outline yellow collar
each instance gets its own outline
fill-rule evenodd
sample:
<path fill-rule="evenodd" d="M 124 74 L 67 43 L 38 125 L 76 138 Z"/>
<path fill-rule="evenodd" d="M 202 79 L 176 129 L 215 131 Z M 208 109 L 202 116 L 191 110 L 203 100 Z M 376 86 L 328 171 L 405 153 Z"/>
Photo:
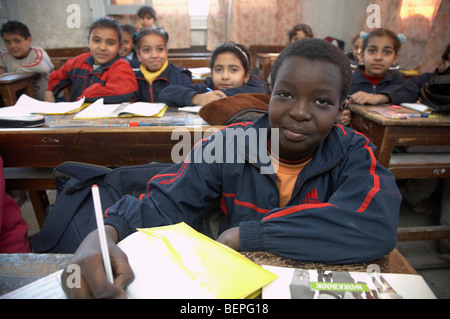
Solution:
<path fill-rule="evenodd" d="M 152 72 L 148 71 L 144 65 L 142 63 L 140 69 L 144 76 L 147 81 L 151 84 L 167 67 L 168 65 L 168 61 L 166 60 L 161 69 L 155 72 Z"/>

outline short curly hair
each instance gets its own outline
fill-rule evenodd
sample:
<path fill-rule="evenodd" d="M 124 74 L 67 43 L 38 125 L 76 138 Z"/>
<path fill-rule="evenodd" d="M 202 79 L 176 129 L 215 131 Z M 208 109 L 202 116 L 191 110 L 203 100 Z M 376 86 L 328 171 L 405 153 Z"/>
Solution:
<path fill-rule="evenodd" d="M 3 38 L 3 33 L 15 34 L 19 35 L 27 39 L 31 37 L 31 33 L 26 25 L 18 21 L 14 20 L 15 21 L 9 20 L 3 24 L 1 28 L 0 33 Z"/>
<path fill-rule="evenodd" d="M 330 63 L 337 66 L 339 68 L 341 76 L 341 92 L 340 101 L 342 102 L 346 99 L 351 87 L 352 79 L 352 70 L 347 56 L 338 48 L 329 42 L 321 39 L 314 39 L 307 38 L 293 42 L 287 46 L 279 55 L 273 65 L 269 78 L 270 85 L 272 89 L 277 78 L 278 70 L 286 58 L 293 56 L 302 57 L 312 61 L 321 61 Z"/>

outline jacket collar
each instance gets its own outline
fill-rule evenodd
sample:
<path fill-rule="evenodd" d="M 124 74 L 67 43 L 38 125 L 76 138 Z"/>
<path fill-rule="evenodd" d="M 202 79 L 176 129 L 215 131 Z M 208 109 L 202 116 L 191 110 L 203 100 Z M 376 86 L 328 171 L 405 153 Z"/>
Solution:
<path fill-rule="evenodd" d="M 119 59 L 121 58 L 118 53 L 115 58 L 113 60 L 106 64 L 102 65 L 97 69 L 94 71 L 93 69 L 92 73 L 102 73 L 107 69 L 114 63 Z M 93 67 L 94 63 L 94 59 L 92 56 L 92 54 L 90 54 L 85 61 L 87 63 Z"/>

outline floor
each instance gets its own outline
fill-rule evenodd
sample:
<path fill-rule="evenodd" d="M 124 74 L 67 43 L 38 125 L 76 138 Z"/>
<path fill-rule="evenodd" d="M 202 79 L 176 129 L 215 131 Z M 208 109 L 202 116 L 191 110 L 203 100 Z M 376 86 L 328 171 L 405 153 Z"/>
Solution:
<path fill-rule="evenodd" d="M 410 263 L 425 280 L 439 299 L 450 299 L 450 266 L 449 259 L 450 255 L 442 255 L 439 249 L 439 242 L 433 241 L 423 241 L 419 242 L 401 242 L 397 243 L 397 248 L 400 252 Z M 432 214 L 428 216 L 412 212 L 408 207 L 402 205 L 400 216 L 400 227 L 423 226 L 438 225 L 439 219 L 439 208 L 434 205 Z M 29 225 L 29 235 L 33 234 L 40 230 L 35 217 L 33 209 L 26 193 L 19 193 L 14 197 L 21 205 L 22 215 Z M 423 261 L 434 258 L 439 258 L 446 257 L 447 263 L 440 266 L 435 265 L 431 268 L 423 265 Z M 56 191 L 48 191 L 49 201 L 53 202 L 56 195 Z M 417 260 L 421 261 L 419 267 Z"/>

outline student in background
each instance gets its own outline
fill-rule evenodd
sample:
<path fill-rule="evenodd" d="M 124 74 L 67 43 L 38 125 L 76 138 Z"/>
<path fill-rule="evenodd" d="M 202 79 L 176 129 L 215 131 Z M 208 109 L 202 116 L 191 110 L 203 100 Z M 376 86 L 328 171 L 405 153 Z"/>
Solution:
<path fill-rule="evenodd" d="M 189 86 L 170 86 L 163 90 L 160 95 L 160 100 L 168 105 L 180 107 L 192 105 L 197 105 L 201 106 L 227 96 L 233 96 L 240 93 L 264 93 L 268 94 L 269 90 L 266 83 L 255 75 L 250 74 L 250 55 L 247 49 L 242 45 L 229 42 L 217 47 L 212 55 L 210 64 L 212 76 L 205 79 L 204 83 L 196 84 Z"/>
<path fill-rule="evenodd" d="M 363 43 L 359 32 L 352 40 L 352 49 L 346 52 L 347 57 L 348 56 L 351 66 L 356 69 L 359 65 L 364 65 L 363 54 L 363 49 L 362 51 Z"/>
<path fill-rule="evenodd" d="M 35 73 L 38 75 L 34 83 L 34 98 L 44 101 L 49 75 L 54 69 L 52 62 L 46 51 L 39 47 L 32 47 L 32 37 L 28 28 L 25 24 L 17 21 L 8 21 L 2 25 L 1 31 L 1 36 L 6 46 L 7 50 L 0 55 L 0 74 L 5 72 L 28 73 Z"/>
<path fill-rule="evenodd" d="M 21 211 L 19 206 L 9 194 L 5 190 L 5 183 L 3 163 L 2 157 L 0 155 L 0 253 L 28 253 L 32 251 L 29 243 L 27 234 L 28 226 L 25 220 L 21 216 Z"/>
<path fill-rule="evenodd" d="M 69 60 L 58 70 L 51 73 L 48 84 L 45 100 L 54 103 L 56 94 L 57 95 L 68 86 L 72 84 L 72 90 L 71 101 L 76 101 L 84 96 L 87 103 L 91 103 L 103 97 L 105 103 L 110 104 L 135 101 L 137 97 L 137 85 L 135 76 L 129 64 L 119 56 L 119 51 L 121 40 L 121 30 L 117 21 L 108 17 L 103 17 L 94 21 L 91 26 L 89 32 L 89 46 L 90 52 L 85 53 Z"/>
<path fill-rule="evenodd" d="M 140 30 L 144 28 L 149 28 L 155 25 L 155 24 L 157 20 L 157 16 L 156 12 L 154 8 L 150 6 L 143 6 L 138 10 L 137 15 L 138 23 L 137 21 L 136 28 L 138 30 Z"/>
<path fill-rule="evenodd" d="M 409 102 L 413 103 L 417 101 L 418 97 L 418 91 L 415 85 L 408 81 L 403 74 L 396 70 L 390 70 L 391 66 L 397 63 L 400 49 L 403 37 L 395 35 L 392 31 L 380 28 L 371 32 L 363 40 L 363 49 L 364 65 L 357 68 L 354 73 L 352 87 L 350 92 L 351 96 L 351 101 L 358 104 L 369 104 L 374 105 L 386 103 L 395 104 L 399 104 Z"/>
<path fill-rule="evenodd" d="M 124 253 L 115 244 L 135 231 L 137 227 L 150 227 L 174 224 L 183 221 L 194 227 L 220 207 L 224 214 L 217 240 L 239 251 L 265 251 L 293 259 L 339 264 L 369 262 L 385 255 L 395 248 L 399 210 L 401 199 L 393 174 L 378 164 L 373 154 L 375 148 L 366 137 L 336 123 L 342 113 L 351 83 L 351 69 L 346 56 L 341 50 L 326 41 L 318 39 L 305 39 L 291 44 L 278 56 L 271 73 L 272 92 L 268 112 L 254 123 L 235 124 L 198 143 L 184 161 L 174 165 L 155 177 L 148 183 L 147 194 L 138 198 L 127 195 L 108 209 L 108 216 L 105 220 L 107 239 L 113 272 L 117 275 L 113 285 L 107 281 L 102 263 L 100 243 L 97 231 L 90 233 L 80 245 L 70 263 L 81 266 L 81 288 L 67 288 L 68 278 L 73 272 L 63 271 L 61 282 L 68 296 L 81 298 L 125 296 L 124 289 L 134 277 Z M 266 145 L 275 132 L 279 132 L 279 150 L 269 149 L 270 161 L 265 164 L 261 157 L 250 163 L 249 154 L 254 152 L 261 156 L 268 156 Z M 203 157 L 198 159 L 206 148 L 222 154 L 227 160 L 210 162 Z M 255 134 L 260 143 L 252 143 L 252 139 L 243 138 L 243 146 L 225 140 L 240 133 L 244 135 Z"/>
<path fill-rule="evenodd" d="M 138 49 L 137 53 L 141 62 L 140 69 L 135 73 L 139 89 L 138 92 L 138 100 L 145 102 L 160 102 L 160 92 L 167 87 L 171 85 L 177 85 L 186 86 L 192 84 L 192 78 L 191 73 L 188 69 L 183 69 L 173 64 L 168 62 L 168 44 L 169 36 L 167 32 L 161 28 L 155 27 L 140 30 L 136 41 L 136 45 Z"/>
<path fill-rule="evenodd" d="M 119 52 L 120 56 L 126 60 L 130 65 L 134 69 L 138 69 L 141 63 L 138 58 L 134 48 L 134 38 L 136 34 L 137 30 L 131 25 L 127 24 L 121 26 L 122 34 L 122 39 Z"/>
<path fill-rule="evenodd" d="M 314 35 L 312 30 L 310 26 L 306 24 L 296 24 L 288 33 L 289 39 L 289 43 L 291 43 L 297 40 L 300 40 L 304 38 L 314 38 Z"/>

